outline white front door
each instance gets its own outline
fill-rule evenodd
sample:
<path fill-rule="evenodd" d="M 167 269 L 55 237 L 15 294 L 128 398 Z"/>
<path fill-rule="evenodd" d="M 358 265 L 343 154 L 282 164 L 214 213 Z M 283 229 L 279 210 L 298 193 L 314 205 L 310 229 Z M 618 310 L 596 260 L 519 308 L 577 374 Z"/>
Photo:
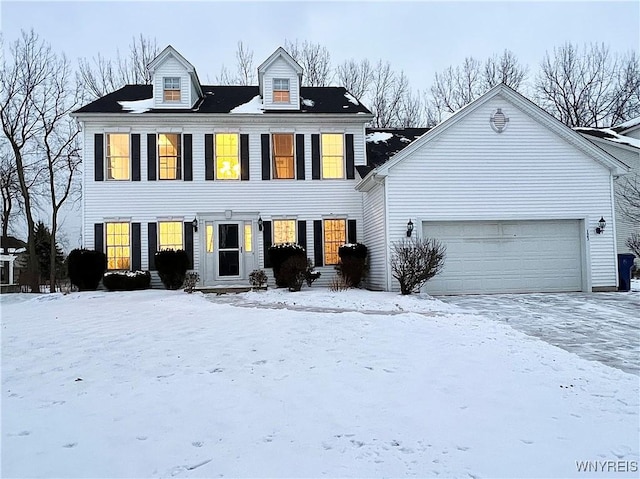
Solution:
<path fill-rule="evenodd" d="M 237 279 L 241 279 L 244 277 L 243 254 L 243 222 L 235 222 L 224 221 L 215 223 L 214 234 L 214 249 L 216 253 L 215 261 L 216 265 L 216 278 L 220 280 Z"/>

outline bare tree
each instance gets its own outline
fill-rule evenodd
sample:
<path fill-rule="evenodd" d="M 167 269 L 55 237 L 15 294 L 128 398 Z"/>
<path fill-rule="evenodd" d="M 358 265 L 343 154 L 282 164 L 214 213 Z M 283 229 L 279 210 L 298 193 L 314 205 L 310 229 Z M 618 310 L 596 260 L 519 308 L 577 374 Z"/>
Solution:
<path fill-rule="evenodd" d="M 223 85 L 252 85 L 256 83 L 256 69 L 254 68 L 253 59 L 254 53 L 246 47 L 242 41 L 238 41 L 235 55 L 236 59 L 236 69 L 235 74 L 230 72 L 227 67 L 223 65 L 220 73 L 216 78 L 216 83 Z"/>
<path fill-rule="evenodd" d="M 368 59 L 365 59 L 358 62 L 353 59 L 344 62 L 336 67 L 336 75 L 339 86 L 344 86 L 355 98 L 362 99 L 369 92 L 373 78 L 373 69 Z"/>
<path fill-rule="evenodd" d="M 633 105 L 633 99 L 638 97 L 640 82 L 638 58 L 634 53 L 624 57 L 610 54 L 609 48 L 602 44 L 592 44 L 581 49 L 571 43 L 567 43 L 554 49 L 552 56 L 547 51 L 535 84 L 538 103 L 546 110 L 568 126 L 575 127 L 602 127 L 637 116 L 640 112 L 640 106 L 637 101 Z"/>
<path fill-rule="evenodd" d="M 319 44 L 306 41 L 300 43 L 297 39 L 293 42 L 289 40 L 285 40 L 285 49 L 300 65 L 304 72 L 302 82 L 303 86 L 328 86 L 331 82 L 333 78 L 333 73 L 330 54 L 327 48 Z"/>
<path fill-rule="evenodd" d="M 372 126 L 379 128 L 393 127 L 397 124 L 398 112 L 409 91 L 409 85 L 408 80 L 403 72 L 397 73 L 391 69 L 390 63 L 379 60 L 376 65 L 372 73 L 373 79 L 372 78 L 371 96 L 368 101 L 374 116 L 372 122 Z"/>
<path fill-rule="evenodd" d="M 483 73 L 484 91 L 488 90 L 493 87 L 501 83 L 505 84 L 515 90 L 519 90 L 525 80 L 527 73 L 527 68 L 520 65 L 514 53 L 506 49 L 499 57 L 495 55 L 487 59 L 484 64 Z"/>
<path fill-rule="evenodd" d="M 640 224 L 640 173 L 635 173 L 619 179 L 621 183 L 620 187 L 617 188 L 616 195 L 618 200 L 618 204 L 621 212 L 625 216 L 630 220 Z"/>

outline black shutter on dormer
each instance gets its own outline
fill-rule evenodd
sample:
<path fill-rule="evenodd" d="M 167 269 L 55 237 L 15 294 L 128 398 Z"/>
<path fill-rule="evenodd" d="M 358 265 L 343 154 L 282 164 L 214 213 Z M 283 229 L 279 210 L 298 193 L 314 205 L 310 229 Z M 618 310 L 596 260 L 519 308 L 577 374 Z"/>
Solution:
<path fill-rule="evenodd" d="M 214 134 L 205 134 L 205 143 L 204 147 L 205 155 L 205 180 L 214 180 L 214 152 L 213 148 L 214 142 Z"/>
<path fill-rule="evenodd" d="M 305 180 L 305 153 L 304 134 L 296 134 L 296 180 Z"/>
<path fill-rule="evenodd" d="M 104 181 L 104 134 L 94 134 L 94 181 Z"/>
<path fill-rule="evenodd" d="M 148 181 L 156 181 L 156 149 L 157 151 L 156 142 L 156 134 L 147 134 L 147 177 Z"/>
<path fill-rule="evenodd" d="M 155 254 L 157 250 L 157 223 L 151 221 L 148 225 L 148 254 L 149 270 L 155 270 Z"/>
<path fill-rule="evenodd" d="M 357 241 L 357 227 L 356 220 L 348 220 L 348 230 L 347 239 L 348 243 L 356 243 Z"/>
<path fill-rule="evenodd" d="M 240 163 L 241 177 L 241 181 L 248 181 L 250 178 L 250 173 L 249 150 L 249 134 L 240 134 Z"/>
<path fill-rule="evenodd" d="M 193 181 L 192 151 L 192 134 L 184 134 L 184 140 L 183 138 L 184 146 L 184 181 Z"/>
<path fill-rule="evenodd" d="M 131 267 L 132 271 L 142 270 L 141 261 L 141 223 L 131 223 L 131 234 L 132 256 L 132 262 Z"/>
<path fill-rule="evenodd" d="M 322 224 L 322 220 L 314 220 L 313 226 L 314 234 L 314 266 L 317 267 L 323 266 L 323 240 L 322 233 L 323 235 Z"/>
<path fill-rule="evenodd" d="M 141 161 L 141 149 L 140 134 L 131 134 L 131 151 L 132 173 L 132 181 L 141 181 L 140 159 Z"/>
<path fill-rule="evenodd" d="M 94 223 L 94 247 L 95 251 L 104 252 L 104 223 Z"/>
<path fill-rule="evenodd" d="M 346 171 L 346 175 L 347 179 L 355 179 L 354 152 L 354 134 L 345 134 L 345 143 Z"/>
<path fill-rule="evenodd" d="M 312 179 L 316 180 L 320 178 L 320 138 L 319 134 L 311 134 L 312 158 Z"/>
<path fill-rule="evenodd" d="M 193 227 L 193 223 L 190 221 L 186 221 L 184 224 L 184 248 L 187 253 L 189 260 L 189 264 L 188 268 L 193 269 L 194 244 L 194 240 L 193 235 L 194 234 Z"/>
<path fill-rule="evenodd" d="M 307 240 L 306 221 L 300 219 L 297 223 L 298 234 L 297 243 L 301 246 L 306 250 L 307 248 Z"/>
<path fill-rule="evenodd" d="M 270 134 L 261 134 L 261 153 L 262 175 L 262 180 L 271 180 L 271 168 L 270 145 Z"/>
<path fill-rule="evenodd" d="M 271 221 L 263 221 L 263 237 L 264 259 L 264 267 L 267 268 L 273 267 L 272 266 L 269 255 L 269 249 L 272 244 L 272 225 Z"/>

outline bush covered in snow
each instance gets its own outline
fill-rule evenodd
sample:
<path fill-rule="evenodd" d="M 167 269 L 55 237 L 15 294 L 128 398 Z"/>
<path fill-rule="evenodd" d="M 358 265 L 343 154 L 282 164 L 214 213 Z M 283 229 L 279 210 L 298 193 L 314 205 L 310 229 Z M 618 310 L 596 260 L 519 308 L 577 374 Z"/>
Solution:
<path fill-rule="evenodd" d="M 278 287 L 290 287 L 290 284 L 295 281 L 295 276 L 300 264 L 304 263 L 304 268 L 306 271 L 306 251 L 301 245 L 294 243 L 282 243 L 270 246 L 267 252 L 269 256 L 272 265 L 275 282 Z M 302 259 L 302 261 L 291 262 L 291 265 L 285 270 L 286 276 L 282 270 L 283 266 L 288 259 L 296 257 Z M 298 266 L 295 269 L 293 263 Z"/>
<path fill-rule="evenodd" d="M 102 278 L 107 266 L 107 261 L 106 256 L 103 252 L 85 249 L 73 249 L 70 253 L 67 259 L 67 264 L 70 282 L 74 285 L 81 291 L 87 291 L 96 290 Z"/>
<path fill-rule="evenodd" d="M 399 241 L 393 242 L 391 246 L 391 268 L 393 277 L 400 283 L 401 293 L 406 295 L 418 290 L 430 279 L 439 273 L 443 269 L 446 252 L 446 247 L 436 239 L 427 238 L 411 239 L 406 238 Z"/>
<path fill-rule="evenodd" d="M 195 290 L 194 289 L 199 281 L 200 280 L 199 275 L 197 272 L 188 272 L 185 277 L 184 284 L 185 288 L 185 292 L 190 293 L 191 293 Z"/>
<path fill-rule="evenodd" d="M 150 287 L 151 275 L 149 271 L 111 271 L 105 273 L 103 277 L 103 285 L 110 291 L 127 291 L 147 289 Z"/>
<path fill-rule="evenodd" d="M 363 243 L 347 243 L 338 248 L 339 262 L 335 267 L 347 287 L 358 287 L 365 275 L 367 268 L 367 259 L 368 249 Z"/>
<path fill-rule="evenodd" d="M 173 290 L 179 289 L 184 283 L 187 271 L 190 265 L 190 261 L 186 250 L 173 250 L 169 249 L 155 252 L 155 264 L 161 280 L 166 289 Z"/>

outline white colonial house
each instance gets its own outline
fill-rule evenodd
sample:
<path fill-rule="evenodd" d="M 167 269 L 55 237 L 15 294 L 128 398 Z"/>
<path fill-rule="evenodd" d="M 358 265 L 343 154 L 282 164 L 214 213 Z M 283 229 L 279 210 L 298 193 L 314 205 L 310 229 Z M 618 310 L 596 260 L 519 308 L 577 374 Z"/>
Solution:
<path fill-rule="evenodd" d="M 615 289 L 617 282 L 613 180 L 628 170 L 625 165 L 502 84 L 431 130 L 365 131 L 372 116 L 368 109 L 342 87 L 302 87 L 302 68 L 280 47 L 258 69 L 259 86 L 201 86 L 194 67 L 169 45 L 150 65 L 154 77 L 151 85 L 128 85 L 75 111 L 84 133 L 83 246 L 106 252 L 109 269 L 154 269 L 154 252 L 168 248 L 187 250 L 204 286 L 247 285 L 250 271 L 270 268 L 266 249 L 273 244 L 292 241 L 302 245 L 321 273 L 320 284 L 328 284 L 334 276 L 338 247 L 346 242 L 363 242 L 370 250 L 368 288 L 386 290 L 398 289 L 389 267 L 389 244 L 406 237 L 408 222 L 414 226 L 413 235 L 437 237 L 448 245 L 445 271 L 427 284 L 426 291 L 436 294 L 543 291 L 585 291 Z M 606 219 L 606 228 L 597 225 L 601 217 Z"/>

